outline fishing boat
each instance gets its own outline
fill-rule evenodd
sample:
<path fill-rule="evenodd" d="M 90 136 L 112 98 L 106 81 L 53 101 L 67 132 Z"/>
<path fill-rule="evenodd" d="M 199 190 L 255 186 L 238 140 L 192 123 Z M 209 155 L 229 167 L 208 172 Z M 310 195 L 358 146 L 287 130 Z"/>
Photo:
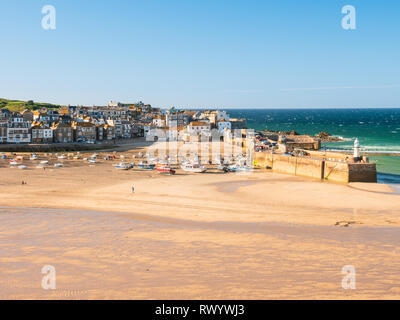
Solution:
<path fill-rule="evenodd" d="M 59 167 L 63 167 L 63 164 L 61 163 L 58 163 L 54 164 L 54 167 L 61 168 Z"/>
<path fill-rule="evenodd" d="M 150 164 L 146 161 L 142 161 L 138 164 L 138 168 L 141 169 L 153 170 L 155 168 L 155 164 Z"/>
<path fill-rule="evenodd" d="M 251 171 L 251 168 L 247 166 L 242 166 L 238 164 L 234 164 L 230 166 L 227 167 L 229 168 L 227 168 L 229 172 L 242 172 Z"/>
<path fill-rule="evenodd" d="M 167 165 L 165 164 L 160 164 L 156 166 L 156 170 L 160 173 L 170 174 L 172 175 L 176 173 L 176 171 Z"/>
<path fill-rule="evenodd" d="M 132 168 L 133 166 L 134 165 L 125 162 L 121 162 L 118 164 L 114 165 L 115 168 L 119 170 L 128 170 Z"/>
<path fill-rule="evenodd" d="M 14 160 L 12 160 L 8 163 L 13 166 L 18 165 L 18 162 L 17 161 L 13 159 Z"/>
<path fill-rule="evenodd" d="M 89 163 L 93 163 L 93 164 L 97 163 L 95 159 L 94 158 L 90 158 L 88 161 Z"/>
<path fill-rule="evenodd" d="M 196 173 L 203 173 L 207 171 L 207 169 L 206 167 L 201 165 L 197 163 L 185 163 L 181 165 L 181 167 L 184 171 Z"/>
<path fill-rule="evenodd" d="M 30 160 L 37 160 L 38 158 L 39 157 L 35 154 L 33 154 L 30 156 Z"/>
<path fill-rule="evenodd" d="M 246 158 L 242 156 L 243 157 L 238 157 L 236 161 L 233 165 L 228 166 L 228 171 L 233 172 L 244 172 L 251 171 L 250 165 L 249 167 L 247 164 L 247 160 Z"/>
<path fill-rule="evenodd" d="M 0 156 L 1 159 L 7 159 L 7 156 L 4 154 Z"/>

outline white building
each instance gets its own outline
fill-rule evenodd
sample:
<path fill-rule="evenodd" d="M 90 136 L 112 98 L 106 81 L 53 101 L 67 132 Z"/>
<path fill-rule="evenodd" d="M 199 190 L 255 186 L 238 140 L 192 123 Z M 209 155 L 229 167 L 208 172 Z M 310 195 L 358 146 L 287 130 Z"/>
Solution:
<path fill-rule="evenodd" d="M 147 126 L 143 126 L 143 129 L 144 137 L 147 137 L 149 134 L 151 130 L 151 127 L 146 125 Z"/>
<path fill-rule="evenodd" d="M 354 142 L 354 152 L 353 154 L 354 160 L 358 160 L 360 157 L 360 147 L 358 138 L 356 138 Z"/>
<path fill-rule="evenodd" d="M 186 125 L 187 123 L 187 118 L 184 113 L 183 111 L 176 110 L 175 108 L 171 108 L 167 110 L 166 117 L 166 126 L 169 127 L 181 127 Z"/>
<path fill-rule="evenodd" d="M 115 107 L 120 107 L 121 104 L 119 102 L 115 101 L 111 101 L 108 103 L 108 107 L 112 108 Z"/>
<path fill-rule="evenodd" d="M 199 134 L 206 135 L 210 135 L 211 131 L 211 124 L 203 121 L 196 121 L 190 123 L 187 128 L 190 135 L 201 135 Z"/>
<path fill-rule="evenodd" d="M 166 131 L 166 136 L 168 141 L 174 141 L 183 140 L 183 136 L 185 131 L 184 127 L 168 127 Z"/>
<path fill-rule="evenodd" d="M 230 121 L 222 120 L 218 122 L 218 131 L 221 133 L 225 131 L 226 130 L 231 130 L 231 123 Z"/>
<path fill-rule="evenodd" d="M 161 128 L 166 126 L 166 121 L 165 116 L 158 116 L 153 119 L 153 123 L 156 127 Z"/>
<path fill-rule="evenodd" d="M 47 125 L 40 124 L 33 126 L 31 129 L 31 141 L 41 143 L 45 142 L 49 142 L 47 143 L 53 142 L 53 130 Z"/>
<path fill-rule="evenodd" d="M 21 115 L 14 115 L 9 120 L 9 121 L 7 129 L 7 143 L 29 143 L 31 142 L 31 138 L 30 129 L 31 123 L 29 122 L 24 121 L 24 120 Z"/>

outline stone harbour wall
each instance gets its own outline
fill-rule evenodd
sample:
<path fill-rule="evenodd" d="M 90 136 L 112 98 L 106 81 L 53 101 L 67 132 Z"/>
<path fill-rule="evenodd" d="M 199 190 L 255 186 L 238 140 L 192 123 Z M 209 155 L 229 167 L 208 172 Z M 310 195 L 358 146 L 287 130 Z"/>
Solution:
<path fill-rule="evenodd" d="M 271 169 L 275 172 L 313 178 L 316 179 L 342 183 L 355 182 L 376 182 L 376 165 L 373 163 L 350 163 L 331 160 L 319 159 L 307 157 L 294 157 L 285 155 L 275 154 L 268 152 L 256 152 L 255 157 L 256 165 L 260 167 Z"/>

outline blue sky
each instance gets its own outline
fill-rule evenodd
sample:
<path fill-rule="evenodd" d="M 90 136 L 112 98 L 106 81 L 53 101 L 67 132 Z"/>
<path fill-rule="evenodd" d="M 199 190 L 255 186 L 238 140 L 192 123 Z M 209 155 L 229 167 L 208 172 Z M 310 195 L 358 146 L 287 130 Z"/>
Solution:
<path fill-rule="evenodd" d="M 144 1 L 112 0 L 45 0 L 0 0 L 0 97 L 66 104 L 105 104 L 110 100 L 132 102 L 140 100 L 158 107 L 174 106 L 185 107 L 266 107 L 270 108 L 339 107 L 400 107 L 400 1 L 348 0 L 344 1 L 328 0 L 232 1 L 218 0 L 150 0 Z M 343 5 L 353 5 L 357 11 L 357 30 L 344 30 L 341 26 Z M 42 6 L 51 4 L 56 8 L 56 30 L 45 30 L 41 28 Z"/>

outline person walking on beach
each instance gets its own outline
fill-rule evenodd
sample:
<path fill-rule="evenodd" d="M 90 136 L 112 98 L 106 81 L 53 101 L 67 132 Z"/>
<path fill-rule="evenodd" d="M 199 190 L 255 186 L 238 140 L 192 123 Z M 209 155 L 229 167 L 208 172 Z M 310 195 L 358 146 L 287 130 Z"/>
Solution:
<path fill-rule="evenodd" d="M 132 193 L 134 193 L 134 187 L 132 185 L 131 191 L 132 189 Z"/>

